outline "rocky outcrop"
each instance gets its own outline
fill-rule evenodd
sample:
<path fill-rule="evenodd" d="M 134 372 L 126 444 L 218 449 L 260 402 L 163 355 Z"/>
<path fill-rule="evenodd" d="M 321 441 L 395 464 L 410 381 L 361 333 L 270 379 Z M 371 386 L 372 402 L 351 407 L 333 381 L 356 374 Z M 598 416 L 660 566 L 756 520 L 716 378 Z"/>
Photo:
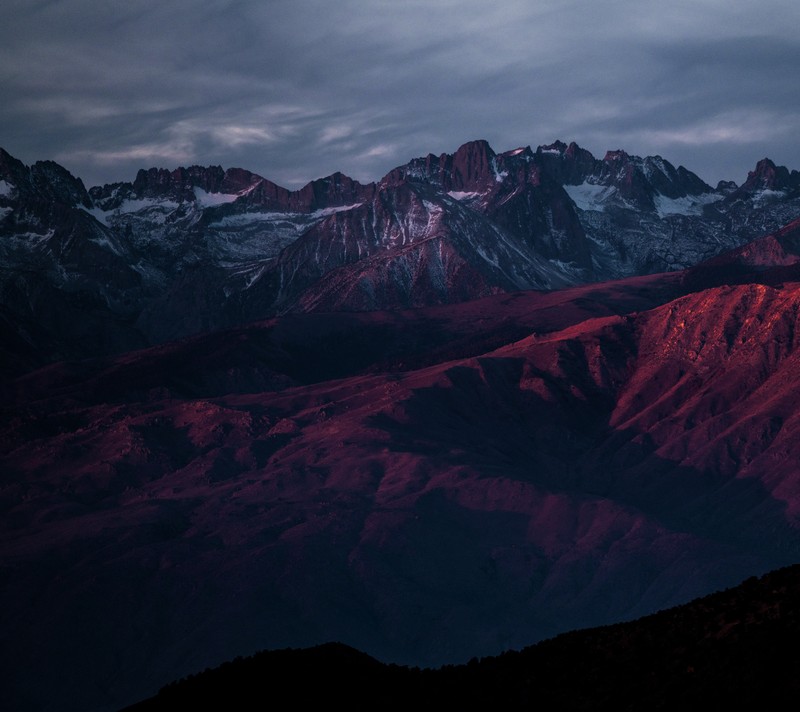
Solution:
<path fill-rule="evenodd" d="M 785 192 L 796 191 L 800 188 L 800 173 L 794 170 L 790 172 L 785 166 L 779 166 L 767 157 L 758 162 L 754 170 L 749 172 L 746 182 L 731 195 L 731 199 L 741 199 L 765 191 L 781 191 Z"/>
<path fill-rule="evenodd" d="M 796 218 L 800 207 L 795 173 L 762 160 L 740 190 L 729 184 L 713 190 L 694 174 L 657 156 L 641 158 L 622 151 L 609 151 L 601 161 L 576 144 L 560 142 L 496 153 L 486 141 L 470 141 L 451 153 L 416 158 L 388 173 L 381 181 L 364 185 L 338 172 L 291 191 L 243 168 L 201 167 L 140 170 L 133 182 L 85 189 L 81 181 L 53 162 L 40 162 L 29 168 L 6 153 L 0 154 L 0 233 L 5 261 L 4 305 L 27 324 L 45 307 L 26 293 L 61 294 L 67 289 L 102 307 L 111 332 L 121 323 L 142 341 L 161 341 L 292 311 L 315 309 L 380 309 L 438 304 L 520 289 L 546 289 L 632 275 L 684 269 L 774 230 Z M 60 317 L 46 323 L 68 337 L 74 320 Z M 61 354 L 73 353 L 82 340 L 75 334 Z M 108 346 L 130 342 L 108 338 Z"/>

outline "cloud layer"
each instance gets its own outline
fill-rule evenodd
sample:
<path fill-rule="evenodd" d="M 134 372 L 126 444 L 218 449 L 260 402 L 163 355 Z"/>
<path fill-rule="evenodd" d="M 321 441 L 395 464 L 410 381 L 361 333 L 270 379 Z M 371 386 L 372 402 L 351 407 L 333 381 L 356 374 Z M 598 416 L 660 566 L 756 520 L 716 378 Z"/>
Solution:
<path fill-rule="evenodd" d="M 202 4 L 176 0 L 118 2 L 7 0 L 0 30 L 0 145 L 26 162 L 52 157 L 91 184 L 132 179 L 136 168 L 197 163 L 246 167 L 291 188 L 340 169 L 360 180 L 373 180 L 416 155 L 454 150 L 464 141 L 484 137 L 497 149 L 572 139 L 597 154 L 619 147 L 640 155 L 658 154 L 698 172 L 709 183 L 725 178 L 740 181 L 765 154 L 791 168 L 800 168 L 800 38 L 800 6 L 793 0 L 672 0 L 548 0 L 527 1 L 439 0 L 436 4 L 414 0 L 219 0 Z"/>

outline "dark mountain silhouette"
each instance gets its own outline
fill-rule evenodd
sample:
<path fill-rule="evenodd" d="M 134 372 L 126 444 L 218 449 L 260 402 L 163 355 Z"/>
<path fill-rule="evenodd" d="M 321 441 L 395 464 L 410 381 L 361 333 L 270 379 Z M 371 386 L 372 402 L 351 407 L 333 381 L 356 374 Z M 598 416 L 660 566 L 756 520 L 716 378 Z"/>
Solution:
<path fill-rule="evenodd" d="M 344 645 L 329 643 L 311 648 L 267 651 L 232 661 L 163 687 L 158 695 L 127 708 L 124 712 L 143 712 L 209 705 L 231 709 L 249 709 L 268 699 L 283 698 L 296 704 L 343 705 L 358 709 L 460 708 L 525 709 L 536 707 L 577 710 L 696 709 L 788 706 L 800 694 L 798 639 L 800 635 L 800 567 L 794 566 L 749 579 L 740 585 L 631 622 L 568 633 L 524 649 L 433 670 L 385 664 Z"/>

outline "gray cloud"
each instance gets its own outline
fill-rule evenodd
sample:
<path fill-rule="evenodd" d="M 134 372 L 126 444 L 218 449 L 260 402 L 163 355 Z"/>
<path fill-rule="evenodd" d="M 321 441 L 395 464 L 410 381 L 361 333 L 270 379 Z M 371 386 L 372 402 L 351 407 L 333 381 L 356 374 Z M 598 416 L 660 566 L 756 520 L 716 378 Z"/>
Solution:
<path fill-rule="evenodd" d="M 794 35 L 800 13 L 794 2 L 754 0 L 661 3 L 650 0 L 507 1 L 491 4 L 477 0 L 409 1 L 234 0 L 203 3 L 172 1 L 107 2 L 7 0 L 0 36 L 0 145 L 27 162 L 53 157 L 89 183 L 131 179 L 136 168 L 197 163 L 247 167 L 291 188 L 339 169 L 361 180 L 372 180 L 416 155 L 451 151 L 467 139 L 486 138 L 498 150 L 561 139 L 576 141 L 598 154 L 617 147 L 642 155 L 656 153 L 694 170 L 710 183 L 728 177 L 740 181 L 763 155 L 800 169 L 797 72 L 800 42 Z"/>

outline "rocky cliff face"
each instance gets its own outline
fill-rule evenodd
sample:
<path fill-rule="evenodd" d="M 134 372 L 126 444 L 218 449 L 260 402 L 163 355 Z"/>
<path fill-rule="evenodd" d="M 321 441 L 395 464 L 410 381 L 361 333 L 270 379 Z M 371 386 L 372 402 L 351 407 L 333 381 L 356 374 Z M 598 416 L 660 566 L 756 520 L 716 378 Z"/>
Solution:
<path fill-rule="evenodd" d="M 81 181 L 53 162 L 39 162 L 29 168 L 0 150 L 0 299 L 9 338 L 2 348 L 3 358 L 14 364 L 11 374 L 26 367 L 23 359 L 17 357 L 23 352 L 35 362 L 121 351 L 144 345 L 147 339 L 132 325 L 148 293 L 141 273 L 137 270 L 135 256 L 125 242 L 99 224 L 88 212 L 92 202 Z"/>
<path fill-rule="evenodd" d="M 0 157 L 0 229 L 4 259 L 3 304 L 19 339 L 35 319 L 52 338 L 40 343 L 43 358 L 113 351 L 138 343 L 155 342 L 295 310 L 380 309 L 447 303 L 505 291 L 557 287 L 631 275 L 683 269 L 775 229 L 795 218 L 800 207 L 796 173 L 762 160 L 740 189 L 726 184 L 714 190 L 692 173 L 657 156 L 641 158 L 617 150 L 597 159 L 573 142 L 496 152 L 484 141 L 472 141 L 452 153 L 413 159 L 376 183 L 363 185 L 338 172 L 292 192 L 244 169 L 194 166 L 169 171 L 155 168 L 140 171 L 133 182 L 85 189 L 81 181 L 50 161 L 27 167 L 4 152 Z M 105 334 L 92 340 L 61 307 L 76 300 L 97 305 L 90 332 Z"/>

